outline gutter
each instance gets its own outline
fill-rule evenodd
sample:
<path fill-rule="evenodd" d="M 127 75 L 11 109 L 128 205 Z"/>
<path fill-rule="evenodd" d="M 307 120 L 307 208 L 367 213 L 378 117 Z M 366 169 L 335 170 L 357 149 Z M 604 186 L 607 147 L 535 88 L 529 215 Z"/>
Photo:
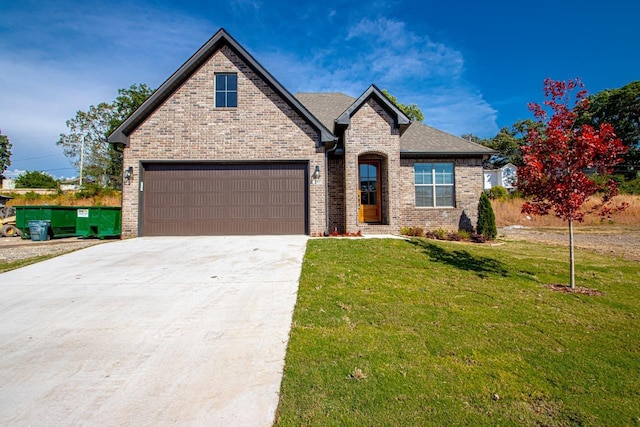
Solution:
<path fill-rule="evenodd" d="M 325 233 L 324 231 L 325 236 L 329 236 L 329 193 L 328 182 L 329 178 L 328 167 L 328 159 L 329 153 L 337 152 L 336 151 L 339 145 L 336 139 L 334 147 L 325 151 Z"/>

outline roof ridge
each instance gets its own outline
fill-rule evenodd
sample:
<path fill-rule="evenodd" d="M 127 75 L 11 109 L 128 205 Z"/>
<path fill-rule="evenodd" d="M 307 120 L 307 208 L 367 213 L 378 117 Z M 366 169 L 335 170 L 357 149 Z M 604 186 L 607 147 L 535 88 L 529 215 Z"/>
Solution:
<path fill-rule="evenodd" d="M 334 134 L 321 122 L 263 66 L 222 27 L 166 80 L 162 83 L 158 89 L 108 136 L 108 143 L 128 145 L 129 141 L 129 135 L 148 117 L 178 90 L 183 83 L 193 76 L 207 60 L 224 46 L 234 51 L 236 55 L 264 81 L 298 114 L 318 132 L 319 145 L 337 140 Z"/>
<path fill-rule="evenodd" d="M 412 124 L 414 123 L 418 123 L 421 125 L 448 136 L 451 136 L 467 143 L 468 143 L 484 147 L 486 147 L 481 144 L 465 139 L 454 134 L 449 132 L 447 132 L 433 126 L 426 124 L 422 122 L 412 122 Z"/>

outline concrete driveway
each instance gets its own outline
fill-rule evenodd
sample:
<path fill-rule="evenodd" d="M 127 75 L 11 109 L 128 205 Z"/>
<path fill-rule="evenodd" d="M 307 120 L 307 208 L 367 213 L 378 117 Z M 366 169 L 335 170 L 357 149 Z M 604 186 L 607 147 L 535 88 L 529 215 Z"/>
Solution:
<path fill-rule="evenodd" d="M 0 425 L 199 425 L 270 426 L 274 419 L 301 265 L 307 240 L 305 236 L 271 237 L 217 237 L 141 238 L 99 245 L 0 275 Z"/>

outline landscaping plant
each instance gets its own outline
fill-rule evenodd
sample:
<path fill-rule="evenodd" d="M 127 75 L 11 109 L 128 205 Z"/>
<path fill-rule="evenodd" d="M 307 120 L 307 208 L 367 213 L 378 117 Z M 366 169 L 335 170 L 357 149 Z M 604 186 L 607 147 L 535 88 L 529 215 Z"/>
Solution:
<path fill-rule="evenodd" d="M 486 193 L 482 191 L 480 198 L 478 210 L 477 233 L 491 240 L 496 238 L 497 234 L 495 215 L 490 201 Z"/>
<path fill-rule="evenodd" d="M 529 104 L 529 108 L 541 126 L 530 128 L 527 134 L 527 143 L 522 149 L 525 165 L 518 170 L 519 191 L 532 198 L 522 205 L 522 212 L 535 215 L 546 215 L 552 210 L 558 218 L 568 221 L 569 228 L 570 264 L 570 288 L 575 289 L 575 261 L 573 239 L 573 223 L 582 221 L 586 213 L 597 212 L 604 218 L 616 211 L 622 210 L 626 207 L 623 203 L 612 208 L 611 200 L 618 192 L 615 181 L 610 179 L 598 185 L 586 172 L 595 171 L 601 175 L 611 175 L 614 166 L 622 161 L 622 156 L 627 150 L 608 123 L 601 123 L 598 130 L 589 125 L 577 126 L 578 112 L 589 108 L 587 94 L 580 79 L 566 81 L 556 81 L 547 78 L 544 83 L 544 92 L 546 99 L 543 103 L 546 108 L 536 103 Z M 583 204 L 597 193 L 601 196 L 601 201 L 587 211 L 582 209 Z"/>

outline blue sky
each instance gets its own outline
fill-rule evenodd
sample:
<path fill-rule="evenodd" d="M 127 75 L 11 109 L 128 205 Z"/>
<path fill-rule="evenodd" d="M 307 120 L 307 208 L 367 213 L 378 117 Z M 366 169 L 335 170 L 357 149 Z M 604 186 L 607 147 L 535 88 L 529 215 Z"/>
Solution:
<path fill-rule="evenodd" d="M 547 76 L 559 80 L 581 77 L 590 93 L 621 86 L 640 78 L 639 32 L 640 2 L 613 0 L 606 2 L 564 0 L 529 2 L 499 1 L 357 1 L 327 0 L 315 2 L 284 0 L 173 1 L 163 0 L 114 1 L 60 1 L 0 0 L 0 128 L 13 144 L 12 164 L 8 171 L 45 170 L 60 178 L 78 175 L 55 144 L 59 134 L 67 132 L 65 121 L 91 105 L 115 99 L 117 90 L 141 82 L 157 88 L 219 29 L 223 27 L 291 92 L 339 91 L 357 97 L 372 83 L 393 93 L 403 103 L 418 103 L 425 116 L 425 123 L 457 135 L 470 133 L 489 138 L 518 119 L 530 117 L 526 103 L 542 100 L 542 82 Z"/>

